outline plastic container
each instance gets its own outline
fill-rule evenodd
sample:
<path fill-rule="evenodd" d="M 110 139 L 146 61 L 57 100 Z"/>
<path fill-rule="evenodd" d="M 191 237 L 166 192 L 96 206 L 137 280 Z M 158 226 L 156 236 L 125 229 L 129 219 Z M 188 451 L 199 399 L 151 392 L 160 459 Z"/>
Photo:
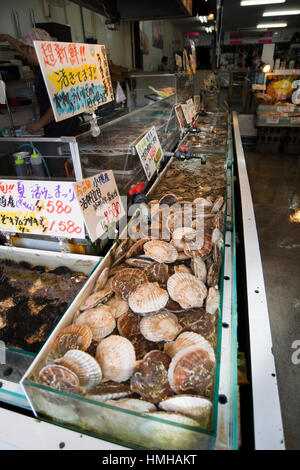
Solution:
<path fill-rule="evenodd" d="M 17 152 L 13 154 L 14 159 L 15 157 L 16 172 L 17 176 L 30 176 L 31 174 L 31 165 L 30 156 L 29 152 L 21 151 L 22 152 Z M 17 170 L 18 165 L 22 165 L 22 169 L 18 168 Z"/>
<path fill-rule="evenodd" d="M 35 176 L 44 177 L 46 176 L 42 159 L 40 155 L 34 150 L 33 149 L 33 153 L 31 155 L 30 159 L 32 171 L 32 175 Z"/>

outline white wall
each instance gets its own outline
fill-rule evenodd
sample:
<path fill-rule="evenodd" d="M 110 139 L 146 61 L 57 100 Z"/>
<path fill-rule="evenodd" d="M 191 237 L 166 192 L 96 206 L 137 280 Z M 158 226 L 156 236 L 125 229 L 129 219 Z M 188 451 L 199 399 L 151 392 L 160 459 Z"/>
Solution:
<path fill-rule="evenodd" d="M 181 30 L 177 27 L 170 21 L 164 19 L 163 24 L 163 50 L 152 46 L 152 21 L 144 21 L 144 27 L 145 33 L 147 37 L 148 43 L 149 55 L 143 55 L 143 63 L 145 71 L 157 71 L 159 65 L 163 56 L 167 56 L 171 61 L 170 52 L 170 46 L 173 41 L 180 41 L 182 48 L 183 44 L 183 34 Z"/>
<path fill-rule="evenodd" d="M 75 42 L 83 42 L 83 34 L 80 13 L 80 6 L 71 2 L 66 2 L 66 11 L 61 7 L 50 5 L 50 11 L 51 17 L 47 18 L 44 13 L 43 0 L 0 0 L 0 32 L 9 34 L 16 37 L 16 33 L 12 17 L 12 10 L 17 11 L 19 15 L 21 34 L 24 35 L 31 27 L 29 8 L 33 9 L 36 23 L 49 21 L 64 24 L 68 23 L 71 27 L 72 39 Z M 109 57 L 115 64 L 130 68 L 132 68 L 131 55 L 130 27 L 129 23 L 122 23 L 118 31 L 109 31 L 104 23 L 100 18 L 100 15 L 83 8 L 83 14 L 86 37 L 96 37 L 99 44 L 105 44 L 108 52 Z"/>

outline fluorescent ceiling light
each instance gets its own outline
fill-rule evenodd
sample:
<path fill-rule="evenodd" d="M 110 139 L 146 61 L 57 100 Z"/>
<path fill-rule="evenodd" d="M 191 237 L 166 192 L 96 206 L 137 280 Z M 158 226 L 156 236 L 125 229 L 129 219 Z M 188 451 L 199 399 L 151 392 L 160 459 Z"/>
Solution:
<path fill-rule="evenodd" d="M 300 14 L 300 9 L 296 10 L 286 10 L 268 11 L 264 12 L 263 15 L 264 17 L 275 16 L 283 16 L 292 15 L 296 15 Z"/>
<path fill-rule="evenodd" d="M 284 3 L 287 1 L 285 0 L 242 0 L 240 4 L 242 6 L 250 6 L 259 5 L 278 4 Z"/>
<path fill-rule="evenodd" d="M 282 28 L 287 27 L 287 23 L 267 23 L 265 24 L 259 24 L 258 23 L 257 28 L 261 29 L 274 28 Z"/>

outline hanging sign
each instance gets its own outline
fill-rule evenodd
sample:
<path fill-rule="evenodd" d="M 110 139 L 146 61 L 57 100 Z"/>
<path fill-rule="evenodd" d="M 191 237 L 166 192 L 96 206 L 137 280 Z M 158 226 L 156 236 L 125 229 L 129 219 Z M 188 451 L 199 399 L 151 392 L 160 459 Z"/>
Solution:
<path fill-rule="evenodd" d="M 69 182 L 60 182 L 24 180 L 14 180 L 2 179 L 0 182 L 0 231 L 6 232 L 31 234 L 67 238 L 85 238 L 84 223 L 80 209 L 73 190 L 73 183 Z"/>
<path fill-rule="evenodd" d="M 114 223 L 121 219 L 125 213 L 116 183 L 112 169 L 72 184 L 73 188 L 81 210 L 90 238 L 93 242 L 102 236 L 109 228 Z"/>
<path fill-rule="evenodd" d="M 182 58 L 179 54 L 175 54 L 176 65 L 180 68 L 182 68 Z"/>
<path fill-rule="evenodd" d="M 196 113 L 195 106 L 194 108 L 194 103 L 192 98 L 190 98 L 187 102 L 187 103 L 189 110 L 190 113 L 192 117 L 192 119 L 195 117 Z"/>
<path fill-rule="evenodd" d="M 135 146 L 143 167 L 148 181 L 149 181 L 159 166 L 163 151 L 159 141 L 155 127 L 153 126 L 141 140 Z"/>
<path fill-rule="evenodd" d="M 189 124 L 192 122 L 193 117 L 191 113 L 191 111 L 188 105 L 186 104 L 181 104 L 181 107 L 184 114 L 185 119 L 188 125 Z"/>
<path fill-rule="evenodd" d="M 194 108 L 196 113 L 200 112 L 200 105 L 201 107 L 200 100 L 200 95 L 194 95 Z"/>
<path fill-rule="evenodd" d="M 114 99 L 109 70 L 105 46 L 103 45 L 46 41 L 34 41 L 34 45 L 50 100 L 54 115 L 56 121 L 60 121 L 84 112 L 90 112 L 99 106 L 106 104 Z"/>

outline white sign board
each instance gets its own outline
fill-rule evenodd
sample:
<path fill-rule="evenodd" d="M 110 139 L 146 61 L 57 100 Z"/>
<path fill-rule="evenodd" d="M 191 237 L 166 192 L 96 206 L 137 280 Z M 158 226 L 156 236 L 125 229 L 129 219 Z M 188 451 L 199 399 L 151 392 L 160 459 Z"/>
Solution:
<path fill-rule="evenodd" d="M 141 140 L 137 143 L 136 148 L 138 154 L 145 172 L 146 176 L 149 181 L 159 166 L 160 161 L 163 154 L 163 151 L 160 144 L 155 127 L 153 126 Z"/>
<path fill-rule="evenodd" d="M 49 41 L 34 41 L 34 45 L 37 55 L 55 118 L 56 121 L 60 121 L 86 111 L 92 111 L 99 106 L 106 104 L 114 99 L 109 70 L 105 46 L 103 45 Z"/>
<path fill-rule="evenodd" d="M 72 184 L 73 188 L 79 204 L 90 238 L 93 242 L 99 238 L 107 231 L 111 224 L 121 219 L 125 214 L 112 169 Z"/>
<path fill-rule="evenodd" d="M 0 231 L 15 233 L 23 233 L 37 235 L 43 235 L 66 238 L 85 238 L 84 224 L 79 205 L 76 199 L 72 182 L 42 181 L 16 180 L 2 179 L 0 182 Z"/>
<path fill-rule="evenodd" d="M 191 123 L 193 118 L 193 114 L 190 106 L 187 105 L 189 104 L 183 104 L 181 105 L 184 115 L 185 119 L 188 125 L 189 124 Z"/>

